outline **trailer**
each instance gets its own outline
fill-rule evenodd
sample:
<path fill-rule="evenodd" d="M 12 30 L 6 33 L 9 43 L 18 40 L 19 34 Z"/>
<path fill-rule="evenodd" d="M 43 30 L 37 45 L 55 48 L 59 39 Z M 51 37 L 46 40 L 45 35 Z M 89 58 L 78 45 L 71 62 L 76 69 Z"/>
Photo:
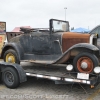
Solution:
<path fill-rule="evenodd" d="M 81 73 L 73 71 L 73 66 L 70 64 L 66 66 L 67 65 L 60 65 L 60 66 L 56 65 L 55 67 L 48 67 L 34 66 L 36 67 L 30 66 L 24 66 L 24 67 L 18 64 L 13 64 L 5 62 L 0 62 L 0 74 L 2 78 L 3 83 L 9 88 L 17 88 L 20 84 L 21 83 L 27 81 L 27 76 L 39 78 L 52 80 L 55 81 L 55 84 L 68 84 L 75 83 L 86 84 L 90 86 L 92 87 L 90 88 L 92 88 L 99 83 L 100 83 L 100 67 L 96 67 L 94 70 L 95 74 Z M 60 67 L 61 66 L 62 66 L 64 67 Z"/>

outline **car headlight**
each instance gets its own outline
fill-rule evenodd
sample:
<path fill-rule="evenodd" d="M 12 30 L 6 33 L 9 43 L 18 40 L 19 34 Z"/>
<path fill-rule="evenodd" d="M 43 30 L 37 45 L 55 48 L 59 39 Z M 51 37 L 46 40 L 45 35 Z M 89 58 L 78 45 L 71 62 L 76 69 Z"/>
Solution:
<path fill-rule="evenodd" d="M 100 67 L 99 66 L 94 68 L 94 73 L 99 74 L 100 72 Z"/>
<path fill-rule="evenodd" d="M 67 64 L 66 70 L 68 71 L 72 71 L 73 69 L 73 65 L 69 64 L 68 66 Z"/>

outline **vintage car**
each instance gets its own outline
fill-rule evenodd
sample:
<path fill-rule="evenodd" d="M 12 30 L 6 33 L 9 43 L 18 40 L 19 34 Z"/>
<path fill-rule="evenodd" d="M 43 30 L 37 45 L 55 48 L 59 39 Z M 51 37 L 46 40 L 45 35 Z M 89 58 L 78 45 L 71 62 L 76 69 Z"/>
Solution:
<path fill-rule="evenodd" d="M 99 50 L 97 47 L 97 37 L 94 33 L 93 35 L 87 34 L 81 34 L 69 32 L 69 22 L 55 19 L 50 19 L 49 24 L 50 29 L 38 28 L 29 29 L 27 28 L 21 28 L 21 31 L 24 33 L 10 39 L 8 43 L 6 43 L 2 50 L 1 57 L 2 58 L 3 58 L 5 62 L 15 63 L 19 63 L 22 61 L 28 62 L 32 62 L 34 65 L 35 66 L 47 66 L 52 67 L 59 66 L 61 67 L 66 66 L 71 63 L 74 67 L 74 70 L 79 72 L 92 73 L 95 66 L 96 68 L 99 64 L 98 58 L 99 54 Z"/>

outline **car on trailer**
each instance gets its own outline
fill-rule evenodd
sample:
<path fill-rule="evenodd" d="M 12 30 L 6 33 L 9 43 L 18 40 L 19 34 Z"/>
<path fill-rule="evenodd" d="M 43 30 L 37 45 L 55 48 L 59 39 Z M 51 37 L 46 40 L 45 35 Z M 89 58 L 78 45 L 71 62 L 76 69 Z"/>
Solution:
<path fill-rule="evenodd" d="M 4 68 L 5 69 L 3 73 L 2 78 L 4 82 L 8 87 L 12 88 L 17 87 L 20 81 L 16 82 L 13 79 L 18 80 L 20 78 L 20 73 L 23 72 L 24 74 L 24 82 L 25 80 L 25 72 L 27 76 L 31 76 L 50 79 L 60 81 L 81 83 L 93 85 L 94 86 L 98 81 L 99 83 L 99 76 L 100 70 L 98 56 L 99 58 L 99 50 L 97 47 L 97 35 L 95 34 L 89 35 L 91 34 L 79 34 L 71 32 L 69 32 L 69 22 L 67 21 L 60 20 L 54 19 L 50 19 L 49 24 L 49 28 L 35 28 L 31 29 L 27 28 L 20 28 L 23 33 L 8 40 L 8 43 L 5 44 L 2 50 L 1 56 L 4 60 L 5 61 L 2 65 L 6 66 L 8 63 L 8 66 L 14 66 L 14 69 L 13 67 L 1 67 L 1 72 Z M 29 62 L 33 64 L 31 68 L 27 66 L 26 68 L 22 67 L 23 68 L 18 68 L 22 66 L 19 65 L 21 61 L 25 62 Z M 16 70 L 18 70 L 18 74 Z"/>

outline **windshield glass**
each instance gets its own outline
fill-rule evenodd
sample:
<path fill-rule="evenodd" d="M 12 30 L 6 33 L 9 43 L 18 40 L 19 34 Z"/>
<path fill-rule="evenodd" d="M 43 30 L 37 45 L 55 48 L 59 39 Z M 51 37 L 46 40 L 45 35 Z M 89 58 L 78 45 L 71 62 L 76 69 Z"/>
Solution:
<path fill-rule="evenodd" d="M 69 30 L 69 23 L 66 21 L 53 20 L 53 25 L 52 29 L 53 27 L 53 32 L 59 32 L 57 31 L 61 32 L 59 31 L 64 32 L 70 31 Z"/>

